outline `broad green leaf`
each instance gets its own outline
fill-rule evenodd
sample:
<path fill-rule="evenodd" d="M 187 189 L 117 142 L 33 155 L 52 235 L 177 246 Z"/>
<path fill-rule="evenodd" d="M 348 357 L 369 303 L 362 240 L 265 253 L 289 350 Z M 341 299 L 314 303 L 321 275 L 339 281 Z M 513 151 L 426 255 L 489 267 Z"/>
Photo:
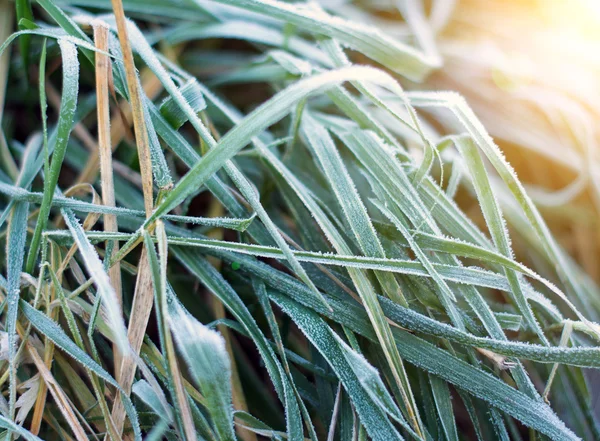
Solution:
<path fill-rule="evenodd" d="M 164 407 L 162 401 L 158 398 L 150 385 L 144 380 L 139 380 L 132 385 L 132 392 L 136 395 L 160 417 L 165 419 L 168 423 L 172 421 L 171 409 Z"/>
<path fill-rule="evenodd" d="M 173 335 L 187 363 L 191 374 L 199 385 L 202 392 L 206 399 L 206 406 L 220 440 L 231 441 L 236 439 L 233 429 L 233 421 L 231 389 L 231 370 L 229 358 L 223 337 L 201 324 L 175 303 L 169 313 L 169 319 Z"/>
<path fill-rule="evenodd" d="M 165 119 L 176 129 L 179 129 L 188 119 L 173 98 L 169 96 L 160 104 L 160 112 Z M 206 108 L 206 104 L 202 92 L 199 88 L 195 80 L 188 80 L 181 88 L 181 92 L 184 98 L 196 113 L 200 112 Z"/>

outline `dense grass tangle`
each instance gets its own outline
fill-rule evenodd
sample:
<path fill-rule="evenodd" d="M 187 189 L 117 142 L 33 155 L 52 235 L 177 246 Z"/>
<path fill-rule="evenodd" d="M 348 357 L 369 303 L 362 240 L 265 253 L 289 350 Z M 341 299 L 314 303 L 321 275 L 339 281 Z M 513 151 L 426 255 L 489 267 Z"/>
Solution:
<path fill-rule="evenodd" d="M 531 120 L 531 132 L 489 99 L 515 99 L 516 91 L 462 36 L 470 27 L 489 37 L 477 21 L 487 9 L 471 1 L 415 1 L 149 0 L 0 0 L 0 268 L 0 438 L 8 440 L 197 440 L 216 441 L 567 440 L 599 440 L 597 371 L 600 367 L 600 292 L 593 245 L 579 253 L 561 229 L 570 215 L 574 226 L 598 224 L 594 117 L 588 107 L 563 91 L 528 84 L 518 92 L 539 107 L 514 106 Z M 573 164 L 550 145 L 545 157 L 576 174 L 567 190 L 548 189 L 510 162 L 516 151 L 535 162 L 543 140 L 554 136 L 580 143 Z M 497 34 L 499 46 L 509 37 Z"/>

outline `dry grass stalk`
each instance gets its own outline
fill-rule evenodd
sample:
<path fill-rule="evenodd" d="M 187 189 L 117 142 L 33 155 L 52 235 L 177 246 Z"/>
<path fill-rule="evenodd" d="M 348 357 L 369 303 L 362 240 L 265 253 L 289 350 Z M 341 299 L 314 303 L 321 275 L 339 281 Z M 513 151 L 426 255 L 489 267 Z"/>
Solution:
<path fill-rule="evenodd" d="M 47 400 L 48 386 L 44 380 L 40 385 L 34 408 L 30 430 L 36 436 L 40 431 L 46 403 Z M 46 337 L 44 348 L 44 359 L 45 367 L 49 369 L 51 367 L 54 356 L 54 344 Z M 50 303 L 56 298 L 54 285 L 50 285 L 46 287 L 47 293 L 46 297 Z M 58 309 L 54 309 L 48 313 L 53 320 L 55 320 L 58 313 Z M 51 264 L 54 269 L 59 265 L 54 259 L 54 253 L 51 253 Z"/>
<path fill-rule="evenodd" d="M 110 144 L 114 150 L 123 139 L 127 137 L 127 133 L 130 131 L 129 122 L 133 118 L 131 108 L 126 100 L 122 100 L 119 105 L 119 111 L 110 121 L 111 133 Z M 77 183 L 92 182 L 96 179 L 99 169 L 99 156 L 95 146 L 91 151 L 88 161 L 77 179 Z M 146 68 L 142 70 L 140 77 L 144 93 L 152 100 L 156 98 L 162 89 L 162 85 L 158 79 Z M 74 134 L 79 137 L 79 133 L 74 130 Z M 109 71 L 109 82 L 112 77 Z"/>
<path fill-rule="evenodd" d="M 142 184 L 145 210 L 148 217 L 152 212 L 153 206 L 153 195 L 152 174 L 148 135 L 142 109 L 141 91 L 138 84 L 132 50 L 129 41 L 125 16 L 121 0 L 111 0 L 115 16 L 121 48 L 123 55 L 134 125 L 134 129 L 142 179 Z M 128 332 L 128 336 L 131 348 L 135 353 L 139 353 L 152 307 L 153 302 L 152 281 L 148 263 L 147 251 L 143 248 L 138 267 L 138 273 Z M 117 378 L 126 393 L 130 393 L 135 371 L 135 360 L 131 357 L 124 357 Z M 118 426 L 117 430 L 121 432 L 123 427 L 125 411 L 119 399 L 114 404 L 112 416 Z"/>
<path fill-rule="evenodd" d="M 100 163 L 102 198 L 104 205 L 112 207 L 116 206 L 114 189 L 111 141 L 109 93 L 108 84 L 109 72 L 111 65 L 109 57 L 100 52 L 95 52 L 96 68 L 96 84 L 98 127 L 98 148 Z M 120 263 L 116 262 L 109 270 L 109 277 L 122 309 L 122 294 L 121 271 Z M 101 51 L 108 52 L 108 28 L 97 22 L 94 26 L 94 39 L 96 47 Z M 104 214 L 104 230 L 108 232 L 118 232 L 117 217 L 114 215 Z M 114 359 L 116 371 L 120 367 L 121 357 L 114 344 L 115 355 Z M 114 246 L 113 252 L 118 252 L 118 241 Z"/>
<path fill-rule="evenodd" d="M 64 417 L 67 421 L 77 440 L 80 441 L 88 441 L 88 438 L 83 428 L 77 418 L 66 395 L 52 375 L 50 371 L 35 349 L 32 344 L 28 342 L 27 345 L 28 352 L 36 367 L 40 373 L 47 387 L 54 399 Z"/>

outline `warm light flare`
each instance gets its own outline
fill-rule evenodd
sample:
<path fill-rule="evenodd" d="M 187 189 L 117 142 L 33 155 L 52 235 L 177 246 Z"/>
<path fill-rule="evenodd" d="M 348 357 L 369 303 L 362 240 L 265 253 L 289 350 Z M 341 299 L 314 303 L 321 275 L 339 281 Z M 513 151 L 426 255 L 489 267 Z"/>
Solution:
<path fill-rule="evenodd" d="M 432 78 L 427 86 L 458 91 L 465 97 L 517 170 L 518 174 L 528 185 L 528 189 L 535 202 L 558 217 L 552 227 L 557 231 L 568 231 L 562 243 L 571 250 L 594 278 L 600 279 L 600 268 L 597 264 L 597 252 L 600 247 L 596 214 L 600 212 L 600 169 L 598 156 L 600 148 L 600 6 L 599 0 L 461 0 L 448 26 L 438 38 L 445 68 Z M 582 246 L 573 243 L 574 235 L 588 237 Z"/>

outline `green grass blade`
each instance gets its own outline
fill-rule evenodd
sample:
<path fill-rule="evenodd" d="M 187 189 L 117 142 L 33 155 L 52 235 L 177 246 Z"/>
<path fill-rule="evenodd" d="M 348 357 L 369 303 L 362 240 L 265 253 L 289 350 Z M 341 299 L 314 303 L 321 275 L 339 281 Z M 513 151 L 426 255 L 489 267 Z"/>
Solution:
<path fill-rule="evenodd" d="M 317 347 L 339 377 L 349 394 L 365 428 L 373 440 L 399 440 L 403 439 L 393 426 L 381 408 L 373 403 L 371 398 L 363 388 L 338 345 L 330 330 L 319 316 L 282 296 L 273 298 L 285 311 L 293 317 L 296 323 Z"/>
<path fill-rule="evenodd" d="M 286 403 L 287 415 L 287 431 L 290 439 L 297 440 L 303 438 L 300 411 L 294 396 L 293 383 L 288 379 L 271 346 L 264 336 L 246 307 L 232 288 L 209 263 L 188 250 L 174 248 L 174 254 L 189 270 L 217 296 L 243 326 L 255 343 L 265 363 L 266 368 L 281 401 Z"/>
<path fill-rule="evenodd" d="M 500 209 L 486 173 L 483 162 L 475 145 L 470 139 L 462 138 L 458 140 L 459 149 L 464 158 L 472 178 L 483 213 L 494 242 L 502 254 L 511 259 L 513 258 L 509 236 Z M 520 280 L 514 271 L 510 269 L 505 269 L 505 273 L 511 287 L 511 292 L 520 311 L 529 325 L 536 333 L 544 344 L 549 345 L 548 341 L 540 327 L 524 295 Z"/>
<path fill-rule="evenodd" d="M 117 216 L 130 217 L 141 219 L 145 219 L 145 214 L 143 211 L 119 207 L 113 207 L 91 203 L 72 198 L 56 195 L 52 201 L 52 207 L 71 209 L 78 212 L 85 213 L 112 214 Z M 245 219 L 229 218 L 212 218 L 172 215 L 166 215 L 161 218 L 173 222 L 186 223 L 210 227 L 221 228 L 226 228 L 241 232 L 245 231 L 251 224 L 256 216 L 253 216 Z M 43 200 L 43 194 L 34 192 L 30 192 L 22 188 L 3 183 L 0 183 L 0 193 L 10 197 L 14 201 L 20 201 L 40 204 Z"/>
<path fill-rule="evenodd" d="M 192 418 L 187 396 L 183 388 L 171 334 L 168 322 L 166 293 L 167 289 L 167 249 L 163 223 L 159 223 L 156 229 L 159 245 L 160 258 L 158 255 L 149 233 L 144 231 L 143 236 L 148 255 L 154 290 L 154 305 L 159 332 L 161 347 L 167 366 L 167 379 L 174 406 L 175 416 L 181 436 L 186 440 L 197 438 Z"/>
<path fill-rule="evenodd" d="M 220 3 L 244 8 L 248 10 L 273 17 L 319 35 L 325 35 L 338 40 L 345 45 L 362 52 L 369 57 L 398 73 L 416 81 L 422 80 L 431 70 L 440 66 L 440 60 L 428 58 L 421 53 L 399 41 L 386 36 L 375 29 L 360 25 L 333 17 L 322 11 L 310 6 L 297 6 L 273 0 L 219 0 Z"/>
<path fill-rule="evenodd" d="M 241 149 L 247 145 L 248 141 L 265 129 L 282 118 L 300 101 L 310 95 L 325 90 L 343 82 L 358 79 L 367 80 L 388 85 L 395 84 L 387 75 L 380 71 L 365 67 L 350 67 L 323 73 L 297 82 L 275 96 L 264 105 L 256 109 L 224 136 L 177 184 L 148 220 L 150 222 L 167 213 L 180 203 L 196 189 L 200 187 L 235 154 Z"/>
<path fill-rule="evenodd" d="M 429 376 L 433 396 L 439 417 L 444 431 L 445 437 L 448 441 L 458 441 L 458 436 L 455 418 L 452 406 L 452 399 L 448 385 L 438 377 L 434 376 Z"/>
<path fill-rule="evenodd" d="M 358 192 L 345 167 L 328 132 L 309 115 L 305 115 L 302 124 L 302 131 L 327 178 L 341 206 L 358 244 L 365 255 L 371 257 L 385 258 L 385 253 Z M 376 272 L 377 277 L 388 296 L 401 304 L 407 305 L 406 300 L 402 295 L 400 288 L 392 274 L 381 272 Z"/>
<path fill-rule="evenodd" d="M 233 429 L 233 421 L 230 380 L 231 374 L 229 357 L 226 350 L 223 338 L 216 332 L 209 329 L 194 319 L 175 303 L 169 314 L 169 319 L 174 337 L 188 365 L 190 372 L 197 382 L 206 399 L 208 412 L 213 422 L 215 430 L 220 440 L 227 441 L 232 441 L 236 439 Z"/>
<path fill-rule="evenodd" d="M 16 354 L 17 336 L 16 323 L 17 325 L 18 303 L 20 298 L 21 274 L 23 266 L 26 243 L 27 223 L 27 219 L 29 208 L 29 204 L 25 203 L 18 203 L 13 207 L 9 222 L 7 241 L 6 259 L 7 273 L 7 301 L 8 307 L 6 327 L 8 335 L 8 343 L 10 380 L 10 392 L 9 399 L 11 418 L 14 417 L 16 397 L 17 365 Z"/>
<path fill-rule="evenodd" d="M 395 342 L 398 346 L 398 350 L 407 361 L 467 391 L 477 397 L 488 402 L 495 407 L 518 419 L 525 424 L 554 439 L 561 440 L 575 440 L 579 439 L 556 415 L 549 406 L 539 400 L 532 399 L 523 393 L 514 389 L 498 379 L 483 371 L 470 365 L 447 352 L 419 338 L 398 329 L 394 329 Z M 368 334 L 370 339 L 375 338 L 375 333 L 369 326 L 365 327 L 367 315 L 358 308 L 343 314 L 345 324 L 357 332 L 363 334 Z M 336 304 L 330 301 L 335 310 L 332 316 L 341 321 L 342 317 L 342 311 L 336 308 Z M 270 296 L 279 301 L 288 297 L 268 291 Z M 310 329 L 306 332 L 314 334 L 314 330 Z"/>
<path fill-rule="evenodd" d="M 41 441 L 41 439 L 19 425 L 2 415 L 0 415 L 0 427 L 8 430 L 18 434 L 28 441 Z"/>
<path fill-rule="evenodd" d="M 129 354 L 130 350 L 129 342 L 125 325 L 122 318 L 119 305 L 116 294 L 100 259 L 95 249 L 86 236 L 84 231 L 79 221 L 71 211 L 67 209 L 62 209 L 61 211 L 66 224 L 74 240 L 77 245 L 89 272 L 92 277 L 106 309 L 109 322 L 115 338 L 115 342 L 119 347 L 123 354 Z"/>
<path fill-rule="evenodd" d="M 63 61 L 63 90 L 61 100 L 57 133 L 49 173 L 45 180 L 44 187 L 44 195 L 26 263 L 26 271 L 32 274 L 37 258 L 42 232 L 46 229 L 52 201 L 65 155 L 77 104 L 77 98 L 79 87 L 79 66 L 76 47 L 71 43 L 61 39 L 59 43 Z"/>

